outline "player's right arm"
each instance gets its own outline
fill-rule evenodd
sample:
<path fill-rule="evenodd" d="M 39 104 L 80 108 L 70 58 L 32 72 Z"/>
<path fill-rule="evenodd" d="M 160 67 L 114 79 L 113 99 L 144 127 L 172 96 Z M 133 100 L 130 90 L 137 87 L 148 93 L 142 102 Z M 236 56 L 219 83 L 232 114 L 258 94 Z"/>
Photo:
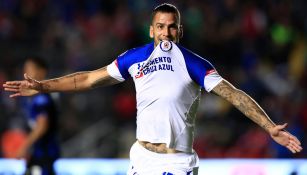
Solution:
<path fill-rule="evenodd" d="M 19 81 L 9 81 L 3 84 L 4 90 L 15 93 L 9 96 L 11 97 L 26 96 L 30 96 L 34 95 L 38 93 L 46 92 L 47 93 L 51 92 L 80 91 L 86 90 L 102 86 L 105 86 L 114 84 L 119 83 L 119 81 L 111 77 L 107 71 L 107 67 L 105 67 L 92 71 L 78 72 L 61 77 L 47 80 L 39 81 L 34 79 L 30 77 L 25 74 L 24 76 L 25 80 Z"/>

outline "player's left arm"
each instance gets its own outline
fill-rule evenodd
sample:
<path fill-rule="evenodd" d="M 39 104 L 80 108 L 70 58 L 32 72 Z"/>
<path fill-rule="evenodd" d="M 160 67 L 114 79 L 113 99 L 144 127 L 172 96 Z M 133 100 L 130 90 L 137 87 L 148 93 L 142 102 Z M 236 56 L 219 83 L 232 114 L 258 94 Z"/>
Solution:
<path fill-rule="evenodd" d="M 286 147 L 293 153 L 300 152 L 302 149 L 300 141 L 294 136 L 288 132 L 284 130 L 287 124 L 280 125 L 276 125 L 269 117 L 262 108 L 258 105 L 256 101 L 251 98 L 251 97 L 241 90 L 234 87 L 232 84 L 225 80 L 222 80 L 219 84 L 215 86 L 212 90 L 214 93 L 222 97 L 228 101 L 232 104 L 246 116 L 256 123 L 269 133 L 272 138 L 278 143 Z"/>
<path fill-rule="evenodd" d="M 49 126 L 49 122 L 47 114 L 39 114 L 38 118 L 37 116 L 36 124 L 32 131 L 29 134 L 26 139 L 24 144 L 22 146 L 17 152 L 16 158 L 22 158 L 26 157 L 27 154 L 32 145 L 39 139 L 47 132 Z"/>

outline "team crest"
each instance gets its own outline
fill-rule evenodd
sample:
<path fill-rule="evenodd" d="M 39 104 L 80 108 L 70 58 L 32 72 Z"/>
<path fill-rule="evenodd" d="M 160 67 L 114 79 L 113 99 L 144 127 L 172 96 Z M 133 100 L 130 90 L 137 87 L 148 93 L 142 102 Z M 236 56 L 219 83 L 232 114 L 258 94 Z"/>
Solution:
<path fill-rule="evenodd" d="M 160 47 L 162 51 L 167 52 L 171 50 L 172 48 L 172 43 L 169 41 L 165 40 L 161 42 L 160 43 Z"/>

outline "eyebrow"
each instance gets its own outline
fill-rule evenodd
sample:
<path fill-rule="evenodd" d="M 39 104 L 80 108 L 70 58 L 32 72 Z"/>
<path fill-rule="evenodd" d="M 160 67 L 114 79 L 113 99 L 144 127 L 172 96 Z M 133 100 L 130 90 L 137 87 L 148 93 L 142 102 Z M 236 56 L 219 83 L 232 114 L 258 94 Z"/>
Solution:
<path fill-rule="evenodd" d="M 173 27 L 177 27 L 179 25 L 175 23 L 172 23 L 167 26 Z M 155 24 L 156 26 L 159 25 L 163 25 L 163 26 L 167 24 L 163 23 L 159 23 L 159 22 Z"/>

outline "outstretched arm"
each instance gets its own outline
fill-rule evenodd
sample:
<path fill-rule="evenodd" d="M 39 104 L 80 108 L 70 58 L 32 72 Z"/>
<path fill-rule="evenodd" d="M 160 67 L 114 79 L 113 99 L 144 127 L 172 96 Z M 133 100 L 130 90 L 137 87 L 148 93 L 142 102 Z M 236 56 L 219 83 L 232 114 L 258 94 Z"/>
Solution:
<path fill-rule="evenodd" d="M 93 71 L 78 72 L 61 77 L 53 79 L 46 80 L 40 81 L 33 79 L 25 74 L 25 80 L 19 81 L 9 81 L 4 84 L 3 85 L 5 91 L 15 92 L 9 97 L 26 96 L 31 96 L 43 92 L 53 92 L 74 91 L 78 91 L 87 90 L 92 88 L 114 84 L 120 82 L 110 76 L 107 71 L 107 66 Z"/>
<path fill-rule="evenodd" d="M 221 81 L 213 90 L 214 93 L 222 97 L 231 103 L 239 110 L 249 118 L 260 126 L 269 133 L 272 138 L 278 143 L 288 148 L 292 153 L 300 152 L 302 149 L 300 142 L 296 137 L 289 133 L 284 130 L 287 124 L 280 125 L 276 125 L 268 116 L 260 106 L 249 96 L 241 90 L 236 88 L 226 80 Z"/>

